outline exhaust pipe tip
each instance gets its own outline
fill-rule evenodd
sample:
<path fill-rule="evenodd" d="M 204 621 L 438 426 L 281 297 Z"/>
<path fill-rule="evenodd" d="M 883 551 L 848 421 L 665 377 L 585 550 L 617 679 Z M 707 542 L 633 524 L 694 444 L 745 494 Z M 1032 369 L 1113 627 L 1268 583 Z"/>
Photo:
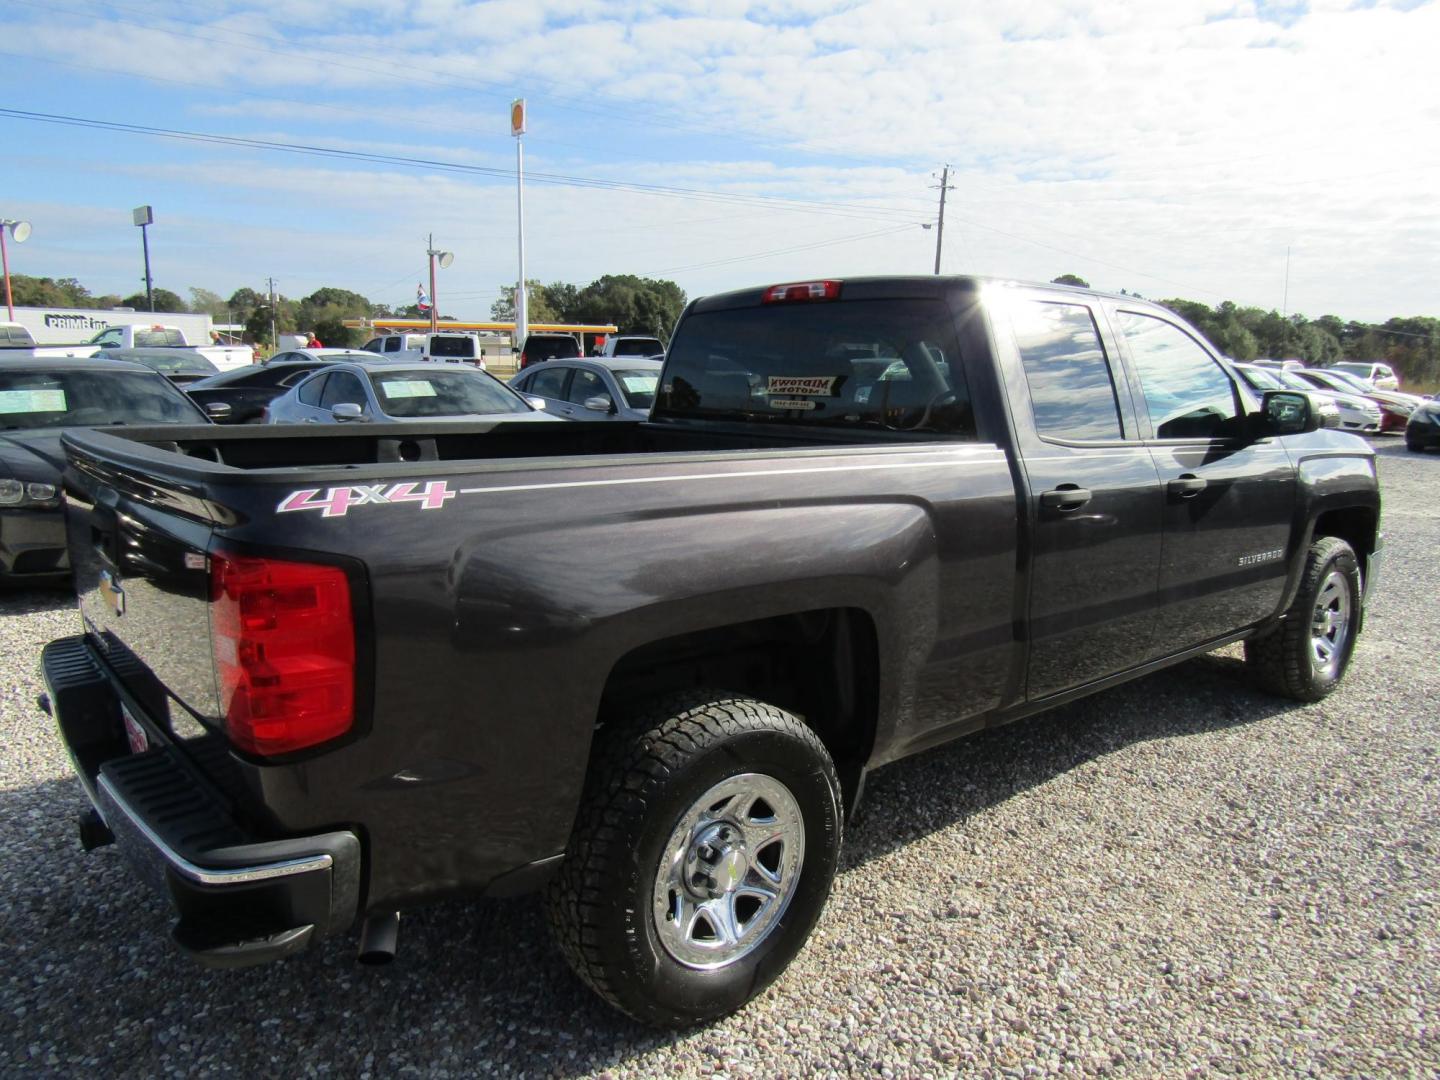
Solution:
<path fill-rule="evenodd" d="M 397 944 L 400 915 L 397 911 L 367 916 L 362 926 L 360 943 L 357 959 L 359 963 L 369 966 L 380 966 L 388 964 L 394 960 Z"/>

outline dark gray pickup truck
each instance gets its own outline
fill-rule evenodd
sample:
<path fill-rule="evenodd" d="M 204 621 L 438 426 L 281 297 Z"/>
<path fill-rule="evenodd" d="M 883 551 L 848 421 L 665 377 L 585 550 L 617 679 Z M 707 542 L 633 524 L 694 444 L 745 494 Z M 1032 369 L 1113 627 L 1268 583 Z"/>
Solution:
<path fill-rule="evenodd" d="M 543 888 L 558 942 L 579 975 L 609 1003 L 648 1023 L 683 1026 L 734 1011 L 781 974 L 822 914 L 848 819 L 870 770 L 940 742 L 1013 720 L 1238 640 L 1262 685 L 1302 702 L 1325 696 L 1344 674 L 1382 555 L 1375 459 L 1361 438 L 1328 429 L 1307 395 L 1276 390 L 1259 398 L 1173 313 L 1135 298 L 968 278 L 878 278 L 771 286 L 693 301 L 677 325 L 649 422 L 131 430 L 66 434 L 68 530 L 84 632 L 45 648 L 46 699 L 95 809 L 79 823 L 86 848 L 114 841 L 174 903 L 174 941 L 202 962 L 223 967 L 279 958 L 361 923 L 361 959 L 391 957 L 401 910 L 452 894 L 506 896 Z"/>

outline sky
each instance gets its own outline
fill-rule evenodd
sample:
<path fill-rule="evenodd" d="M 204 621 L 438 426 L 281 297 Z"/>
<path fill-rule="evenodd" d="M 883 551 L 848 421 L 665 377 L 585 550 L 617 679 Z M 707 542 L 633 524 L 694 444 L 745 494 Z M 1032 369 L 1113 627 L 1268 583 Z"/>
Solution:
<path fill-rule="evenodd" d="M 1106 0 L 778 0 L 295 0 L 7 1 L 0 9 L 0 109 L 243 140 L 245 144 L 170 138 L 0 114 L 0 216 L 31 221 L 32 239 L 10 248 L 12 272 L 78 279 L 96 294 L 143 289 L 143 262 L 131 208 L 152 204 L 151 251 L 156 284 L 181 293 L 196 285 L 227 296 L 242 285 L 298 298 L 329 284 L 396 306 L 410 303 L 427 272 L 427 238 L 456 257 L 436 283 L 442 313 L 479 319 L 518 272 L 516 142 L 509 132 L 509 101 L 526 98 L 524 228 L 527 278 L 584 284 L 606 273 L 672 278 L 691 295 L 807 278 L 934 272 L 940 172 L 949 165 L 941 270 L 1036 281 L 1076 273 L 1098 288 L 1369 321 L 1400 315 L 1440 315 L 1440 0 Z"/>

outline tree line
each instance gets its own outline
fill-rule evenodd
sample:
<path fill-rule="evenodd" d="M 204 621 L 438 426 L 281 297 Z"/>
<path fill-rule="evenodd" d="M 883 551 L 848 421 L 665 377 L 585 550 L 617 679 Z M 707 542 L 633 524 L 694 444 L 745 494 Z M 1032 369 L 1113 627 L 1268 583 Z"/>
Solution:
<path fill-rule="evenodd" d="M 587 285 L 529 282 L 528 323 L 614 323 L 623 332 L 654 334 L 666 340 L 686 301 L 686 293 L 674 282 L 627 275 L 607 275 Z M 415 303 L 392 309 L 351 290 L 323 287 L 300 299 L 276 295 L 274 317 L 276 333 L 312 332 L 327 345 L 343 346 L 363 344 L 365 332 L 343 326 L 346 320 L 426 317 Z M 207 313 L 217 322 L 244 324 L 246 336 L 252 341 L 271 344 L 271 305 L 265 293 L 243 286 L 227 298 L 204 288 L 190 288 L 188 302 L 169 289 L 152 288 L 155 311 Z M 99 309 L 129 307 L 142 312 L 150 307 L 143 292 L 124 298 L 114 295 L 94 295 L 75 278 L 58 279 L 11 275 L 14 302 L 21 306 Z M 492 306 L 491 317 L 496 320 L 514 319 L 514 285 L 501 287 L 502 298 Z"/>
<path fill-rule="evenodd" d="M 1440 319 L 1425 316 L 1393 317 L 1379 325 L 1325 315 L 1312 320 L 1301 314 L 1283 315 L 1276 310 L 1242 306 L 1226 300 L 1213 307 L 1197 301 L 1172 298 L 1157 301 L 1194 325 L 1218 351 L 1235 360 L 1274 359 L 1298 359 L 1311 366 L 1327 366 L 1342 360 L 1386 362 L 1393 367 L 1406 385 L 1433 386 L 1440 382 Z M 1070 273 L 1055 279 L 1053 283 L 1089 287 L 1082 278 Z"/>

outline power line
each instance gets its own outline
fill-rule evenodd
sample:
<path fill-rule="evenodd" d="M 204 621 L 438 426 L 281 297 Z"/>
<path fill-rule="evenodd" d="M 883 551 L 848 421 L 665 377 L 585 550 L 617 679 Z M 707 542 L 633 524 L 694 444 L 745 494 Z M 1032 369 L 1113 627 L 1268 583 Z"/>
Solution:
<path fill-rule="evenodd" d="M 650 276 L 656 274 L 685 272 L 782 255 L 894 234 L 912 229 L 915 225 L 903 225 L 898 227 L 800 245 L 754 253 L 706 262 L 649 271 L 643 276 Z"/>
<path fill-rule="evenodd" d="M 500 177 L 508 180 L 512 174 L 508 169 L 434 159 L 376 153 L 273 140 L 172 129 L 65 115 L 0 108 L 0 116 L 37 122 L 241 148 L 254 149 L 458 173 Z M 910 217 L 910 212 L 891 208 L 808 200 L 796 200 L 775 196 L 717 191 L 548 173 L 526 174 L 532 181 L 551 185 L 624 191 L 668 197 L 852 218 L 894 221 L 899 216 Z"/>

